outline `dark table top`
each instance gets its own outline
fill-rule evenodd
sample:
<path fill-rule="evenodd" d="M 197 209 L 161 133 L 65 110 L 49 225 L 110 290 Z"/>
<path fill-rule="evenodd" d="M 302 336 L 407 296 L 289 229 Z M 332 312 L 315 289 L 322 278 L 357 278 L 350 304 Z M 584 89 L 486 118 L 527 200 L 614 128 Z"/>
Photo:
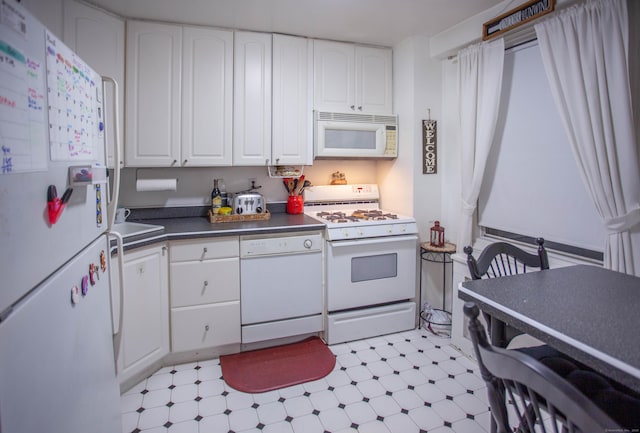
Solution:
<path fill-rule="evenodd" d="M 459 297 L 464 300 L 476 302 L 480 308 L 496 318 L 535 337 L 619 382 L 640 392 L 640 278 L 588 265 L 576 265 L 500 278 L 466 281 L 459 287 Z"/>

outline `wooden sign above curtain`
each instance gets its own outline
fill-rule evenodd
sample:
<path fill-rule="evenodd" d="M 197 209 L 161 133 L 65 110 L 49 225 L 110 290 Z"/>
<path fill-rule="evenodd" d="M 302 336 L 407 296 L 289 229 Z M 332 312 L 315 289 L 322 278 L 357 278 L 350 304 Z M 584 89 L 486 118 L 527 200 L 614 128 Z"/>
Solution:
<path fill-rule="evenodd" d="M 423 161 L 423 174 L 437 174 L 437 122 L 430 119 L 430 113 L 429 115 L 429 120 L 422 120 L 422 125 L 423 141 L 422 145 Z"/>
<path fill-rule="evenodd" d="M 526 23 L 554 11 L 555 0 L 531 0 L 483 24 L 483 40 L 487 40 L 504 33 Z"/>

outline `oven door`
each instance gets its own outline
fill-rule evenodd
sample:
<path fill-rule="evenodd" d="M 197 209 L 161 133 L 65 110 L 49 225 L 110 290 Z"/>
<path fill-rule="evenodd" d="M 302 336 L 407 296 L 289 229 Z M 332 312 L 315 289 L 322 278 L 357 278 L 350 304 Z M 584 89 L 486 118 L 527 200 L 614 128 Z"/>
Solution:
<path fill-rule="evenodd" d="M 327 306 L 329 312 L 374 305 L 415 298 L 416 289 L 417 236 L 392 236 L 377 238 L 328 242 L 327 255 Z"/>

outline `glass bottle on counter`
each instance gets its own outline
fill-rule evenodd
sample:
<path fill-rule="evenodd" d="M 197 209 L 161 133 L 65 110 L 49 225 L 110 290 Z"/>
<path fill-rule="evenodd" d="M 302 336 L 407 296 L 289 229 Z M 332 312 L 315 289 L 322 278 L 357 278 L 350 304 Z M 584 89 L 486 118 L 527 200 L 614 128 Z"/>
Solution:
<path fill-rule="evenodd" d="M 214 186 L 211 193 L 211 210 L 214 215 L 218 214 L 220 209 L 222 206 L 222 196 L 219 187 L 218 183 L 218 179 L 214 179 Z"/>
<path fill-rule="evenodd" d="M 231 206 L 231 205 L 228 201 L 228 194 L 227 194 L 225 181 L 222 177 L 218 179 L 218 184 L 220 192 L 222 198 L 221 202 L 221 206 L 224 207 Z"/>

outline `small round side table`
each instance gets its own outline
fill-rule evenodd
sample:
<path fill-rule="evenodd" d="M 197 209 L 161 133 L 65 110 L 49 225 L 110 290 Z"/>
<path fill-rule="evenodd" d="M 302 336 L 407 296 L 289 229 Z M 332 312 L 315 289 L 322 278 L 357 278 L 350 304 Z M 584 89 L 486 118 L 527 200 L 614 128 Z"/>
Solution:
<path fill-rule="evenodd" d="M 446 311 L 446 265 L 453 263 L 451 255 L 456 252 L 456 244 L 446 242 L 443 247 L 436 247 L 431 245 L 430 242 L 424 242 L 420 244 L 420 286 L 420 319 L 426 321 L 429 329 L 435 333 L 431 328 L 431 324 L 446 326 L 451 326 L 450 312 Z M 431 322 L 425 318 L 422 317 L 422 281 L 423 261 L 438 263 L 442 263 L 443 267 L 443 283 L 442 287 L 443 295 L 442 311 L 447 314 L 447 319 L 446 323 L 438 322 Z"/>

